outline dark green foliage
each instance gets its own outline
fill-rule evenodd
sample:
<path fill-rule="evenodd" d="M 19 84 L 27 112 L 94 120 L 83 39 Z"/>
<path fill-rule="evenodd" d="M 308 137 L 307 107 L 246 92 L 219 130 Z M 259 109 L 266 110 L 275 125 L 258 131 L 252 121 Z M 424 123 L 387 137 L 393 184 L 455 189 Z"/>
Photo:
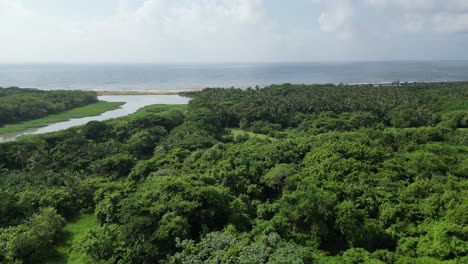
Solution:
<path fill-rule="evenodd" d="M 277 124 L 272 124 L 266 121 L 256 121 L 252 123 L 251 128 L 252 132 L 261 134 L 274 135 L 274 132 L 281 129 L 281 126 Z"/>
<path fill-rule="evenodd" d="M 46 116 L 52 114 L 62 112 L 74 108 L 97 102 L 97 96 L 95 92 L 73 91 L 58 90 L 56 91 L 47 91 L 32 89 L 8 88 L 0 88 L 0 126 L 5 124 L 18 122 Z"/>
<path fill-rule="evenodd" d="M 393 126 L 401 128 L 410 127 L 419 127 L 429 125 L 432 123 L 434 123 L 432 119 L 432 113 L 429 109 L 425 108 L 415 108 L 415 106 L 409 105 L 402 105 L 393 109 L 389 114 L 390 119 Z"/>
<path fill-rule="evenodd" d="M 151 156 L 154 148 L 160 139 L 160 137 L 165 135 L 167 133 L 164 128 L 159 131 L 142 130 L 133 134 L 126 142 L 126 147 L 128 148 L 129 152 L 138 157 Z"/>
<path fill-rule="evenodd" d="M 153 258 L 161 258 L 173 250 L 175 243 L 174 237 L 185 238 L 196 238 L 199 233 L 221 229 L 227 222 L 231 213 L 227 206 L 232 198 L 225 188 L 206 185 L 206 182 L 187 177 L 183 178 L 174 178 L 166 176 L 163 177 L 151 177 L 141 184 L 136 192 L 123 201 L 123 206 L 117 222 L 122 223 L 122 233 L 126 242 L 131 248 L 141 248 L 140 256 L 132 257 L 133 261 L 148 261 Z M 134 236 L 138 234 L 139 240 Z"/>
<path fill-rule="evenodd" d="M 128 175 L 135 164 L 136 160 L 133 156 L 123 153 L 120 153 L 108 156 L 98 161 L 94 165 L 95 169 L 95 173 L 103 176 L 107 176 L 112 179 L 116 179 L 125 177 Z"/>
<path fill-rule="evenodd" d="M 466 83 L 449 83 L 421 84 L 417 83 L 405 85 L 380 87 L 369 85 L 350 86 L 346 85 L 273 85 L 264 89 L 255 90 L 251 89 L 246 90 L 236 89 L 206 89 L 201 92 L 188 92 L 187 95 L 194 97 L 190 104 L 196 107 L 201 106 L 209 108 L 220 117 L 220 126 L 229 122 L 233 126 L 240 126 L 244 129 L 256 121 L 267 121 L 274 124 L 279 124 L 283 126 L 297 126 L 303 121 L 304 115 L 314 114 L 327 112 L 335 114 L 360 112 L 378 116 L 381 121 L 388 123 L 391 119 L 397 127 L 419 126 L 428 125 L 439 122 L 440 110 L 458 111 L 467 105 L 462 102 L 468 96 L 468 88 Z M 457 103 L 451 105 L 446 99 Z"/>
<path fill-rule="evenodd" d="M 72 249 L 90 263 L 457 263 L 468 261 L 468 182 L 467 85 L 463 83 L 435 83 L 392 86 L 276 85 L 263 89 L 210 89 L 189 93 L 193 98 L 186 113 L 161 109 L 107 122 L 93 122 L 82 127 L 29 139 L 28 141 L 0 144 L 0 262 L 39 262 L 50 253 L 63 221 L 83 212 L 95 214 L 101 227 L 89 230 Z M 34 228 L 37 219 L 49 226 Z"/>
<path fill-rule="evenodd" d="M 22 216 L 19 205 L 18 207 L 17 205 L 17 200 L 18 198 L 13 194 L 7 191 L 4 191 L 0 189 L 0 227 L 5 227 L 7 226 L 15 223 L 18 216 Z"/>
<path fill-rule="evenodd" d="M 97 121 L 92 121 L 83 126 L 81 130 L 82 134 L 88 139 L 97 140 L 105 140 L 109 133 L 109 128 L 107 124 L 103 122 Z"/>

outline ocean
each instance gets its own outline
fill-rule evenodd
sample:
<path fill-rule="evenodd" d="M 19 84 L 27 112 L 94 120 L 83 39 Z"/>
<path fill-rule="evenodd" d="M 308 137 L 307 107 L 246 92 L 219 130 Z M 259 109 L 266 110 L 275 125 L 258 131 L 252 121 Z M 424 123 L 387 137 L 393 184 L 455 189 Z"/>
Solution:
<path fill-rule="evenodd" d="M 0 87 L 8 87 L 12 86 L 45 89 L 115 90 L 152 90 L 171 91 L 197 89 L 208 87 L 239 87 L 243 88 L 259 86 L 264 87 L 272 84 L 291 83 L 305 84 L 342 83 L 352 84 L 361 83 L 387 83 L 396 81 L 409 82 L 468 81 L 468 61 L 395 61 L 393 62 L 338 62 L 304 63 L 270 63 L 248 64 L 144 64 L 0 64 Z"/>

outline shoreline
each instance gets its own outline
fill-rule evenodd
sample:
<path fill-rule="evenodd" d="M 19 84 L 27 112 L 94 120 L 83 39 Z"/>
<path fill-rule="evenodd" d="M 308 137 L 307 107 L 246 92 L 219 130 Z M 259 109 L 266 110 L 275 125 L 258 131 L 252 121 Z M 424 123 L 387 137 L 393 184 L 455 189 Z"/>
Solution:
<path fill-rule="evenodd" d="M 201 91 L 205 89 L 230 89 L 232 88 L 245 90 L 253 86 L 213 86 L 213 87 L 173 89 L 148 89 L 134 88 L 136 89 L 128 88 L 118 89 L 100 88 L 44 88 L 18 87 L 20 88 L 28 88 L 47 91 L 60 90 L 72 90 L 96 92 L 98 96 L 125 95 L 180 95 L 180 93 Z M 468 84 L 468 80 L 447 80 L 443 81 L 391 81 L 373 82 L 351 83 L 290 83 L 286 82 L 266 85 L 260 86 L 261 89 L 270 86 L 287 84 L 298 85 L 334 85 L 338 86 L 342 85 L 349 86 L 357 86 L 370 85 L 378 87 L 379 86 L 390 86 L 395 85 L 400 86 L 408 84 L 432 84 L 441 83 L 439 84 L 449 83 Z M 7 86 L 0 86 L 0 88 L 7 88 Z M 8 86 L 11 87 L 16 87 L 18 86 Z"/>
<path fill-rule="evenodd" d="M 93 91 L 100 95 L 180 95 L 180 93 L 188 92 L 201 91 L 207 88 L 229 89 L 233 86 L 228 86 L 224 87 L 208 87 L 202 88 L 176 89 L 165 90 L 151 89 L 148 90 L 144 89 L 121 89 L 117 90 L 103 89 L 77 89 L 83 91 Z M 385 86 L 412 84 L 427 83 L 427 84 L 442 83 L 467 83 L 468 85 L 468 80 L 460 80 L 456 81 L 392 81 L 374 82 L 352 83 L 333 83 L 333 85 L 362 86 L 362 85 Z M 281 83 L 279 84 L 271 84 L 266 86 L 262 86 L 259 88 L 263 88 L 274 85 L 281 85 L 286 83 Z M 313 83 L 311 84 L 304 84 L 307 85 L 325 85 L 325 83 Z M 248 86 L 242 86 L 238 87 L 233 87 L 239 89 L 248 89 Z M 290 83 L 294 85 L 297 83 Z"/>
<path fill-rule="evenodd" d="M 168 90 L 158 90 L 130 89 L 115 90 L 101 89 L 97 89 L 87 90 L 79 89 L 82 91 L 92 91 L 96 92 L 98 96 L 107 95 L 179 95 L 179 94 L 184 92 L 199 91 L 203 90 L 205 88 L 194 88 L 194 89 Z"/>

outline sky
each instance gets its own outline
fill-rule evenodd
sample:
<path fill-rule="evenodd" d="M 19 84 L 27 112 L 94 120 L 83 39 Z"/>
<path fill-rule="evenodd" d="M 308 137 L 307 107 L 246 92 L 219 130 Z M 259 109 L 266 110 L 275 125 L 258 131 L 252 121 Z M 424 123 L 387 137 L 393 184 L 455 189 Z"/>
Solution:
<path fill-rule="evenodd" d="M 54 62 L 75 63 L 210 63 L 243 62 L 378 61 L 397 60 L 468 60 L 468 0 L 65 0 L 0 0 L 0 63 L 50 63 Z"/>

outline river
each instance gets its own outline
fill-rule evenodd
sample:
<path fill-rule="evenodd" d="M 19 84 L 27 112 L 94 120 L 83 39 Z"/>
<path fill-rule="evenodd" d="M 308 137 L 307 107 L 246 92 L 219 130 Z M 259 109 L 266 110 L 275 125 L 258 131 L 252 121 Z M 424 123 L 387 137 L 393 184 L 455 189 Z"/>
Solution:
<path fill-rule="evenodd" d="M 25 135 L 40 134 L 54 132 L 67 129 L 76 126 L 83 125 L 91 121 L 103 121 L 128 115 L 134 113 L 139 109 L 146 106 L 156 104 L 166 104 L 170 105 L 187 104 L 190 98 L 183 97 L 176 95 L 110 95 L 108 96 L 99 96 L 98 99 L 102 101 L 115 102 L 124 102 L 126 103 L 119 108 L 114 110 L 108 111 L 96 116 L 91 116 L 80 118 L 74 118 L 66 121 L 48 124 L 49 125 L 43 127 L 24 130 L 24 131 L 0 134 L 0 142 L 14 141 L 17 137 Z"/>

